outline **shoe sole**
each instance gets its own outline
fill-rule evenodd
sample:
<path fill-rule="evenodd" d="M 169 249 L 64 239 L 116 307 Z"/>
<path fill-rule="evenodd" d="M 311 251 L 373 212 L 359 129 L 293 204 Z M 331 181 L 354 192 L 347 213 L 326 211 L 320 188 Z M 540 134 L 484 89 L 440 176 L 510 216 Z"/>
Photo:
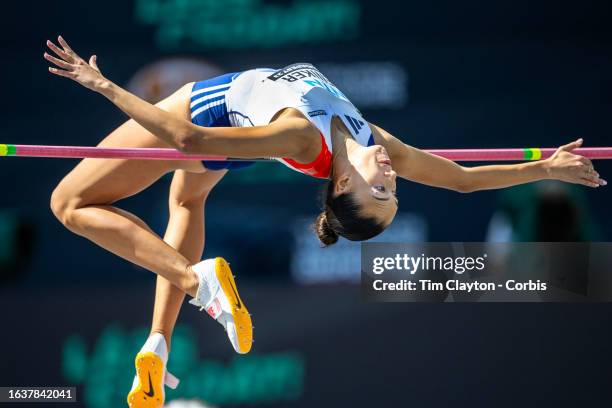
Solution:
<path fill-rule="evenodd" d="M 234 322 L 237 334 L 239 351 L 242 355 L 250 351 L 253 341 L 253 330 L 251 318 L 246 306 L 239 296 L 238 291 L 232 272 L 228 263 L 223 258 L 217 257 L 215 260 L 215 272 L 220 285 L 225 295 L 229 301 Z"/>
<path fill-rule="evenodd" d="M 163 385 L 164 367 L 161 358 L 157 355 L 151 352 L 143 352 L 136 355 L 135 362 L 136 373 L 138 380 L 138 384 L 135 389 L 128 394 L 127 401 L 129 407 L 134 408 L 161 408 L 164 403 Z M 148 384 L 152 385 L 153 396 L 150 396 L 151 391 Z"/>

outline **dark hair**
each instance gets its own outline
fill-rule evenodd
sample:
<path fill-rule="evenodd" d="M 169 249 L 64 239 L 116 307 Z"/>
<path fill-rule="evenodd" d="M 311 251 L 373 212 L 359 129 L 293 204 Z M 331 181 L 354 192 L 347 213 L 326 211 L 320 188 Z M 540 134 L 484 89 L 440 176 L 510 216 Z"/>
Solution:
<path fill-rule="evenodd" d="M 361 207 L 355 199 L 353 193 L 344 193 L 334 197 L 333 193 L 334 187 L 334 183 L 330 180 L 323 195 L 324 209 L 319 215 L 316 220 L 314 226 L 315 231 L 321 243 L 327 246 L 334 244 L 340 236 L 352 241 L 360 241 L 369 239 L 381 233 L 386 227 L 373 217 L 365 217 L 360 213 Z"/>

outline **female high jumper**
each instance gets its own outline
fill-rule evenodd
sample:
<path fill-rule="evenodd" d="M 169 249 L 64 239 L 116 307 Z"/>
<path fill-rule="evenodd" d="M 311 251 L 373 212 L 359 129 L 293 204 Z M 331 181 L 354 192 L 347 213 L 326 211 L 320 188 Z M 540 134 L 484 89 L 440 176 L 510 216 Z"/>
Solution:
<path fill-rule="evenodd" d="M 315 224 L 317 235 L 324 246 L 336 242 L 339 236 L 356 241 L 368 239 L 382 232 L 392 221 L 397 211 L 396 176 L 415 182 L 462 192 L 501 188 L 544 179 L 554 179 L 594 187 L 607 184 L 595 170 L 590 160 L 570 152 L 583 144 L 581 139 L 558 148 L 552 157 L 540 161 L 509 165 L 489 165 L 469 168 L 409 146 L 379 127 L 367 122 L 352 104 L 326 77 L 310 64 L 294 64 L 282 69 L 254 69 L 187 84 L 159 103 L 151 105 L 102 76 L 94 54 L 87 62 L 77 55 L 60 35 L 59 46 L 47 40 L 47 45 L 56 55 L 43 54 L 56 67 L 48 67 L 51 73 L 72 79 L 83 86 L 103 95 L 131 118 L 102 140 L 98 146 L 154 148 L 171 147 L 188 154 L 222 155 L 245 159 L 275 157 L 290 168 L 308 175 L 329 180 L 324 207 Z M 111 252 L 158 275 L 151 335 L 136 358 L 136 376 L 127 402 L 132 407 L 162 407 L 164 400 L 164 384 L 176 385 L 175 379 L 166 372 L 170 339 L 185 294 L 192 296 L 191 303 L 205 310 L 225 328 L 233 348 L 239 353 L 248 353 L 252 342 L 251 318 L 238 292 L 228 263 L 221 257 L 200 261 L 204 245 L 204 204 L 209 193 L 229 169 L 246 166 L 244 162 L 216 162 L 109 159 L 83 159 L 56 187 L 51 198 L 51 208 L 56 217 L 71 231 L 88 239 Z M 117 201 L 138 193 L 170 171 L 174 172 L 169 194 L 170 219 L 163 240 L 138 217 L 113 205 Z"/>

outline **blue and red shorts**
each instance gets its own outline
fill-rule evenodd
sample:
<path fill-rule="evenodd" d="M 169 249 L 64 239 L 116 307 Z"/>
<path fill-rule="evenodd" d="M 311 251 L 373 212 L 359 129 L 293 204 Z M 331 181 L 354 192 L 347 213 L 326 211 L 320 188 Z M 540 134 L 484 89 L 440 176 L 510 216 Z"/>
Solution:
<path fill-rule="evenodd" d="M 225 95 L 229 89 L 232 81 L 242 73 L 240 71 L 235 73 L 230 73 L 209 79 L 197 82 L 193 86 L 191 94 L 190 110 L 191 114 L 191 122 L 199 126 L 210 127 L 230 127 L 229 116 L 225 99 Z M 246 161 L 235 162 L 217 161 L 203 161 L 204 166 L 209 170 L 240 169 L 253 165 L 256 162 Z"/>

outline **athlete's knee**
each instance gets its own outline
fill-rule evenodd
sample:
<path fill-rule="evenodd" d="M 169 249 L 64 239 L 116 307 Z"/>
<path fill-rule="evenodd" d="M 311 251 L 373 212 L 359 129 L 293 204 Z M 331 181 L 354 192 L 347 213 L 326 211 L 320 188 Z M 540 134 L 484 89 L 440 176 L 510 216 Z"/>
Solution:
<path fill-rule="evenodd" d="M 64 225 L 69 211 L 69 201 L 65 195 L 63 195 L 60 189 L 56 188 L 53 192 L 51 196 L 50 203 L 50 207 L 52 212 L 57 219 Z"/>
<path fill-rule="evenodd" d="M 181 188 L 171 188 L 168 200 L 170 208 L 184 208 L 196 210 L 203 207 L 209 195 L 216 183 L 214 184 L 204 186 L 193 183 L 189 183 L 181 185 Z"/>
<path fill-rule="evenodd" d="M 71 227 L 74 222 L 74 212 L 77 208 L 76 201 L 74 197 L 66 193 L 61 186 L 56 187 L 51 195 L 50 204 L 51 211 L 60 222 L 67 227 Z"/>
<path fill-rule="evenodd" d="M 185 208 L 193 210 L 203 207 L 209 194 L 211 189 L 203 191 L 199 191 L 198 194 L 183 195 L 177 196 L 169 196 L 169 204 L 170 208 Z"/>

